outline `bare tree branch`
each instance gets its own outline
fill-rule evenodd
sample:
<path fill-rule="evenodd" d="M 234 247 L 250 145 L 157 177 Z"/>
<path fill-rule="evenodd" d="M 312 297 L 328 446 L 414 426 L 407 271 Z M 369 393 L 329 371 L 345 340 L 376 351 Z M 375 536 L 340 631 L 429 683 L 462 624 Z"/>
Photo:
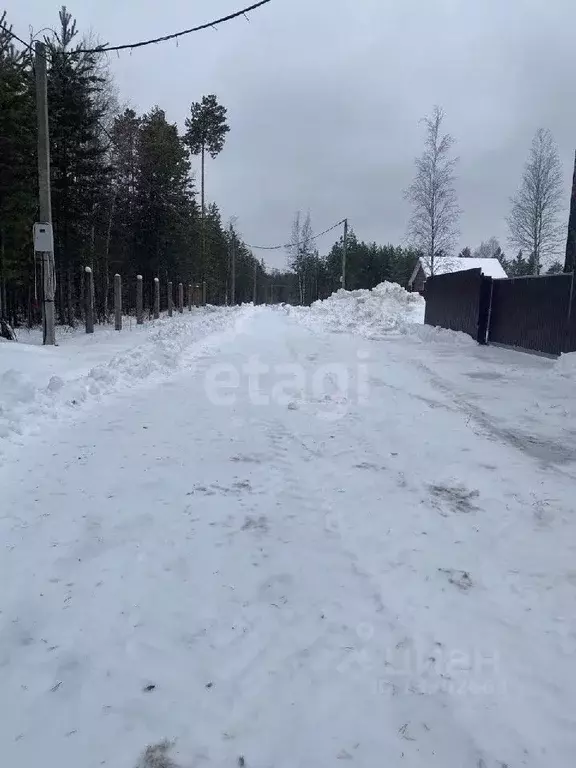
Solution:
<path fill-rule="evenodd" d="M 539 128 L 534 137 L 528 159 L 526 163 L 520 188 L 517 193 L 511 200 L 512 206 L 508 221 L 510 244 L 529 252 L 534 274 L 540 274 L 543 259 L 548 259 L 557 256 L 563 241 L 563 231 L 558 219 L 562 208 L 562 171 L 557 147 L 549 130 Z"/>
<path fill-rule="evenodd" d="M 496 237 L 492 236 L 486 241 L 482 241 L 479 247 L 474 250 L 473 257 L 476 258 L 498 258 L 502 252 L 500 245 Z"/>
<path fill-rule="evenodd" d="M 426 136 L 424 153 L 415 161 L 416 174 L 412 183 L 405 193 L 405 198 L 411 202 L 413 210 L 408 227 L 408 238 L 412 247 L 421 252 L 423 260 L 432 276 L 434 273 L 435 259 L 451 256 L 458 231 L 458 219 L 460 214 L 454 185 L 455 179 L 455 168 L 459 158 L 452 157 L 453 137 L 449 134 L 441 134 L 444 112 L 440 107 L 436 106 L 431 117 L 425 118 Z"/>

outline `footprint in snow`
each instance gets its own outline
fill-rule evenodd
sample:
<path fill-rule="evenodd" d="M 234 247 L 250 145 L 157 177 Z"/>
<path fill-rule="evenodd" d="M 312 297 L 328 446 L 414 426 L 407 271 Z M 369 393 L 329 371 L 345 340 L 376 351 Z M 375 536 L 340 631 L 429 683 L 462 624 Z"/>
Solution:
<path fill-rule="evenodd" d="M 467 591 L 472 588 L 473 584 L 470 574 L 466 571 L 451 569 L 438 568 L 439 572 L 443 573 L 448 576 L 448 581 L 463 591 Z"/>

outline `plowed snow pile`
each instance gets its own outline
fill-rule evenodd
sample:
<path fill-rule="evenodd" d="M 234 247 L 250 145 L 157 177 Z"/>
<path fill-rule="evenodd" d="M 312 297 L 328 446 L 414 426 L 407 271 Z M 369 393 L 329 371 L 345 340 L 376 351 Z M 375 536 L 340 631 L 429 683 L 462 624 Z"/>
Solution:
<path fill-rule="evenodd" d="M 291 308 L 290 313 L 296 315 L 300 321 L 309 326 L 320 327 L 325 330 L 353 333 L 368 338 L 376 338 L 391 332 L 406 332 L 412 324 L 422 324 L 424 320 L 425 301 L 419 294 L 408 292 L 397 283 L 383 282 L 371 290 L 338 291 L 325 300 L 317 301 L 308 308 Z"/>
<path fill-rule="evenodd" d="M 140 383 L 169 377 L 192 362 L 195 354 L 203 354 L 207 346 L 218 344 L 218 335 L 241 325 L 254 309 L 248 305 L 241 309 L 208 307 L 196 310 L 191 314 L 152 321 L 132 332 L 126 329 L 122 334 L 100 330 L 93 336 L 67 334 L 58 329 L 59 346 L 45 347 L 15 342 L 5 342 L 0 345 L 0 466 L 3 462 L 5 440 L 18 442 L 21 436 L 36 432 L 43 420 L 59 420 L 75 414 L 81 407 L 106 395 L 136 386 Z"/>

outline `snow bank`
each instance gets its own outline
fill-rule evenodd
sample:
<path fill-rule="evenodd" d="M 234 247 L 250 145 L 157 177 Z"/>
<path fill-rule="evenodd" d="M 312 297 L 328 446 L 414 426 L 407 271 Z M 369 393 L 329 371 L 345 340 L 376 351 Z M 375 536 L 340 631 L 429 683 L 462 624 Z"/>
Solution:
<path fill-rule="evenodd" d="M 554 363 L 554 372 L 559 375 L 566 378 L 571 378 L 576 377 L 576 352 L 564 354 Z"/>
<path fill-rule="evenodd" d="M 391 332 L 405 332 L 409 325 L 423 323 L 425 304 L 424 300 L 418 293 L 410 293 L 396 283 L 383 282 L 371 290 L 338 291 L 325 300 L 317 301 L 308 308 L 299 307 L 291 308 L 290 312 L 306 325 L 336 332 L 348 332 L 368 338 L 378 338 Z"/>
<path fill-rule="evenodd" d="M 137 333 L 130 335 L 129 331 L 106 333 L 93 336 L 71 336 L 69 343 L 66 336 L 60 338 L 60 347 L 41 347 L 14 342 L 3 344 L 0 351 L 0 443 L 37 431 L 42 421 L 72 415 L 83 405 L 104 395 L 134 386 L 153 377 L 168 377 L 193 358 L 187 350 L 195 343 L 212 334 L 239 326 L 253 310 L 252 306 L 239 309 L 207 307 L 184 316 L 163 319 L 139 328 Z M 200 352 L 206 349 L 205 344 L 199 346 Z"/>
<path fill-rule="evenodd" d="M 466 333 L 429 325 L 420 325 L 414 323 L 405 325 L 402 329 L 402 332 L 416 338 L 425 343 L 437 342 L 451 345 L 466 346 L 476 342 Z"/>

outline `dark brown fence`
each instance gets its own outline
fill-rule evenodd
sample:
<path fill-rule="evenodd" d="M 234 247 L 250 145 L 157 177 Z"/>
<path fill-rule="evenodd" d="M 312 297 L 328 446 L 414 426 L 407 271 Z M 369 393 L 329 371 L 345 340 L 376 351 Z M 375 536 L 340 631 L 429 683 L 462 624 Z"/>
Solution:
<path fill-rule="evenodd" d="M 557 355 L 569 350 L 568 333 L 572 287 L 572 274 L 494 280 L 492 295 L 492 304 L 489 334 L 489 341 L 541 352 Z"/>
<path fill-rule="evenodd" d="M 467 333 L 481 343 L 490 342 L 555 355 L 576 350 L 576 293 L 572 274 L 490 280 L 481 275 L 479 269 L 462 272 L 430 278 L 426 284 L 426 323 Z"/>
<path fill-rule="evenodd" d="M 425 286 L 425 297 L 426 301 L 425 320 L 426 324 L 464 332 L 479 341 L 480 315 L 480 308 L 483 279 L 480 268 L 427 278 Z"/>

